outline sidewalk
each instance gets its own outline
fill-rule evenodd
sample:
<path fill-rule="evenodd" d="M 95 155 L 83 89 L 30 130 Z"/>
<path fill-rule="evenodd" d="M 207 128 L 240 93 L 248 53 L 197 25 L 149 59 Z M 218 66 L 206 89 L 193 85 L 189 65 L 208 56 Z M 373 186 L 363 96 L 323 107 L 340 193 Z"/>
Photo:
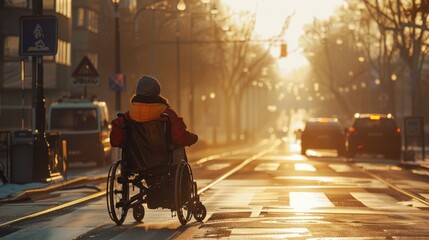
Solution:
<path fill-rule="evenodd" d="M 403 158 L 401 161 L 401 166 L 418 167 L 428 169 L 429 169 L 429 148 L 425 148 L 425 157 L 423 160 L 423 154 L 422 149 L 416 149 L 409 152 L 404 152 L 403 154 Z"/>

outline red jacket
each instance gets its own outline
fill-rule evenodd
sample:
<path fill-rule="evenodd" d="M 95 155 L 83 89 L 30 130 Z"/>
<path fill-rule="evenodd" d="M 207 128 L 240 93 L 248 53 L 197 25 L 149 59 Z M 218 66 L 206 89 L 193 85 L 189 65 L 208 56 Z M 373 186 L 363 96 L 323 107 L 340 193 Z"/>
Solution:
<path fill-rule="evenodd" d="M 133 102 L 131 104 L 130 111 L 126 112 L 125 115 L 135 121 L 142 122 L 157 120 L 163 120 L 160 116 L 164 112 L 168 114 L 170 122 L 171 127 L 171 131 L 172 143 L 182 146 L 190 146 L 198 141 L 198 136 L 186 130 L 186 126 L 182 118 L 178 116 L 174 110 L 161 103 L 145 103 Z M 125 136 L 124 128 L 125 124 L 123 117 L 117 117 L 112 122 L 112 129 L 110 135 L 110 142 L 113 147 L 122 147 L 124 142 Z"/>

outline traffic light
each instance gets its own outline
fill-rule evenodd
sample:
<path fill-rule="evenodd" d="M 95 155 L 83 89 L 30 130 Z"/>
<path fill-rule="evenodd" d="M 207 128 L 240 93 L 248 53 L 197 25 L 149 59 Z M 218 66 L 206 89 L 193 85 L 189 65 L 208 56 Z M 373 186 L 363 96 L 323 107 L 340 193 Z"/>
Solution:
<path fill-rule="evenodd" d="M 286 43 L 282 43 L 281 46 L 281 50 L 280 57 L 287 57 L 288 52 L 287 51 L 287 45 Z"/>

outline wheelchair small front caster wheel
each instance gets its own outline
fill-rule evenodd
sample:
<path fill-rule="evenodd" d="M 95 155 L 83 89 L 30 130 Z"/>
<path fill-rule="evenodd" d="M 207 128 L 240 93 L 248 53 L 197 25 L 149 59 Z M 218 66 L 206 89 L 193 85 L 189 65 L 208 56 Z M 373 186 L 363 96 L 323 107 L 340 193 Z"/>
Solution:
<path fill-rule="evenodd" d="M 133 216 L 135 220 L 135 221 L 140 222 L 142 222 L 143 218 L 144 218 L 145 212 L 143 205 L 138 205 L 133 207 Z"/>
<path fill-rule="evenodd" d="M 200 222 L 202 222 L 206 216 L 207 212 L 206 207 L 200 202 L 198 203 L 197 203 L 193 210 L 193 215 L 196 220 Z"/>

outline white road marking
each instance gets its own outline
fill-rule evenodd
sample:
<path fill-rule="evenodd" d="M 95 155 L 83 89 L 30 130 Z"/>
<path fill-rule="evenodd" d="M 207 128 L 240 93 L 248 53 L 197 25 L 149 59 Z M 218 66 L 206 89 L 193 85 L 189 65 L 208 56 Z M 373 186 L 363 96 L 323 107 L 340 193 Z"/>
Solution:
<path fill-rule="evenodd" d="M 258 191 L 257 189 L 253 189 L 248 187 L 244 188 L 240 187 L 229 187 L 222 190 L 223 191 L 218 191 L 214 194 L 208 198 L 204 198 L 204 202 L 209 204 L 212 206 L 236 206 L 234 207 L 241 206 L 248 206 L 252 200 L 254 196 Z"/>
<path fill-rule="evenodd" d="M 427 183 L 425 182 L 409 180 L 398 180 L 400 181 L 395 181 L 394 183 L 397 187 L 401 188 L 410 189 L 426 189 L 427 187 Z"/>
<path fill-rule="evenodd" d="M 207 169 L 208 170 L 216 171 L 217 170 L 221 170 L 225 168 L 229 167 L 232 165 L 229 163 L 221 163 L 217 164 L 213 164 L 208 166 Z"/>
<path fill-rule="evenodd" d="M 343 164 L 329 164 L 329 167 L 335 171 L 338 172 L 350 172 L 354 170 L 348 165 L 344 164 Z"/>
<path fill-rule="evenodd" d="M 227 239 L 282 239 L 295 238 L 310 237 L 311 235 L 310 231 L 306 228 L 233 228 L 230 237 Z"/>
<path fill-rule="evenodd" d="M 291 192 L 289 193 L 290 199 L 290 205 L 293 209 L 300 210 L 301 210 L 326 207 L 335 207 L 323 192 Z"/>
<path fill-rule="evenodd" d="M 389 171 L 393 170 L 396 171 L 400 171 L 403 169 L 399 167 L 387 164 L 383 164 L 365 163 L 356 163 L 358 164 L 354 164 L 357 166 L 367 170 L 382 170 Z"/>
<path fill-rule="evenodd" d="M 254 171 L 277 171 L 278 167 L 279 169 L 280 163 L 261 163 L 259 164 L 255 167 Z"/>
<path fill-rule="evenodd" d="M 316 170 L 316 169 L 312 164 L 302 163 L 298 163 L 294 164 L 294 167 L 296 171 L 308 171 L 315 172 Z"/>
<path fill-rule="evenodd" d="M 418 194 L 424 197 L 424 198 L 429 199 L 429 194 L 423 193 Z"/>
<path fill-rule="evenodd" d="M 384 210 L 389 209 L 400 210 L 404 210 L 408 211 L 412 210 L 414 211 L 418 211 L 419 209 L 413 207 L 407 206 L 405 206 L 401 204 L 394 198 L 386 194 L 375 193 L 361 192 L 351 192 L 350 194 L 355 198 L 366 206 L 373 209 L 377 209 Z"/>
<path fill-rule="evenodd" d="M 421 202 L 414 199 L 413 199 L 409 201 L 407 201 L 397 202 L 400 204 L 406 206 L 420 208 L 420 207 L 423 208 L 428 207 L 428 206 Z"/>

